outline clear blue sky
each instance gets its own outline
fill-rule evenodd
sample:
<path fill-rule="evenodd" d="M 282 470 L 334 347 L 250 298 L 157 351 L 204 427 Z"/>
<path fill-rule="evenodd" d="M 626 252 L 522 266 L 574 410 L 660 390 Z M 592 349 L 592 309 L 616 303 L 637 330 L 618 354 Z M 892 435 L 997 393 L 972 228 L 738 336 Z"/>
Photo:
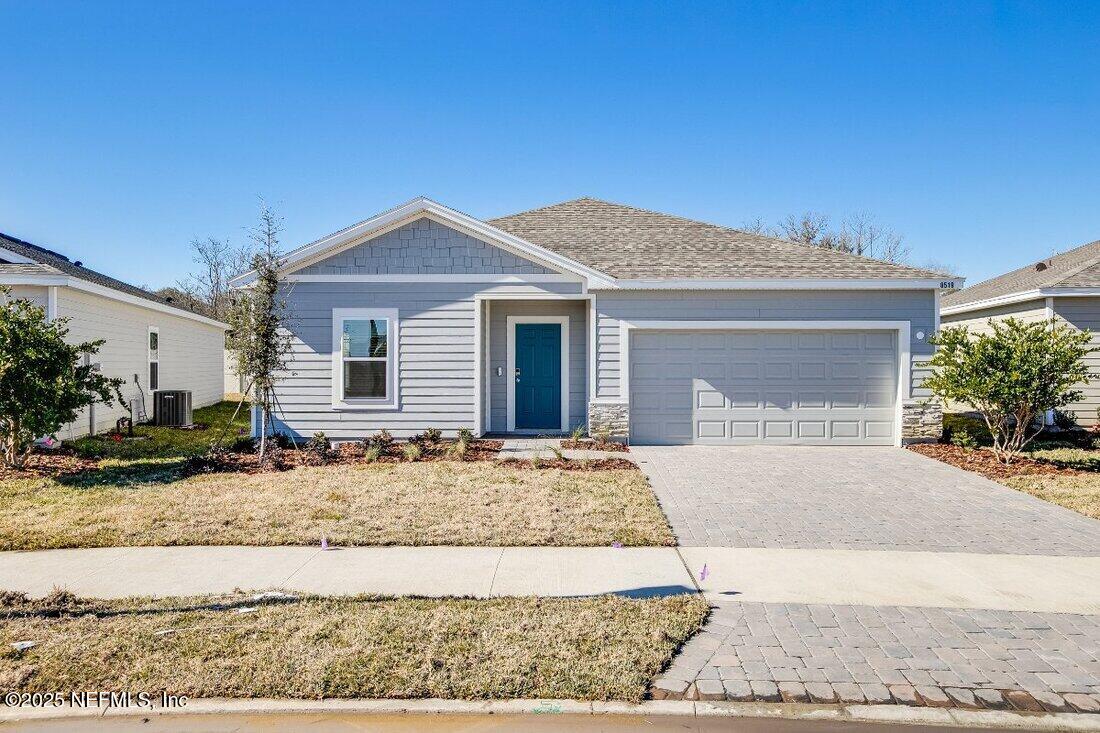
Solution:
<path fill-rule="evenodd" d="M 956 265 L 971 283 L 1058 250 L 1100 238 L 1100 2 L 1004 3 L 885 2 L 711 3 L 247 3 L 77 3 L 0 0 L 2 120 L 0 124 L 0 231 L 51 247 L 118 277 L 149 286 L 167 285 L 190 266 L 189 240 L 209 235 L 241 240 L 262 195 L 286 217 L 285 246 L 296 246 L 420 194 L 483 218 L 588 195 L 735 226 L 758 216 L 770 221 L 807 208 L 842 216 L 863 209 L 906 235 L 918 263 L 931 259 Z"/>

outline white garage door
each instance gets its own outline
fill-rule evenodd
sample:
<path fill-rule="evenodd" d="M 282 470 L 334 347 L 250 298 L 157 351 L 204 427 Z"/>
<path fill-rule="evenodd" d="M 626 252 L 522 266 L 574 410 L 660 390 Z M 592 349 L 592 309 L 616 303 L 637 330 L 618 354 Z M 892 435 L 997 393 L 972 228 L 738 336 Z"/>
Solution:
<path fill-rule="evenodd" d="M 652 331 L 634 330 L 630 338 L 630 417 L 632 442 L 639 444 L 739 444 L 894 445 L 896 428 L 897 364 L 896 331 Z"/>

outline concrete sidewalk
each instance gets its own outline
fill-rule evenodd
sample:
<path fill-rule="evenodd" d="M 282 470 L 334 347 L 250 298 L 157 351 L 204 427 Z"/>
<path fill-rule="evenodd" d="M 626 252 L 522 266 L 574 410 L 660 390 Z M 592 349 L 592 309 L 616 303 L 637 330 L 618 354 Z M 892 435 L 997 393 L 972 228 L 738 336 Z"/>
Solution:
<path fill-rule="evenodd" d="M 709 597 L 751 603 L 832 604 L 961 608 L 1088 614 L 1100 614 L 1100 558 L 842 550 L 771 550 L 744 548 L 361 547 L 324 550 L 307 547 L 137 547 L 0 553 L 0 587 L 41 595 L 58 586 L 84 596 L 109 598 L 139 595 L 184 595 L 278 588 L 311 593 L 490 597 L 517 595 L 577 596 L 613 593 L 639 597 L 703 590 Z"/>
<path fill-rule="evenodd" d="M 364 547 L 323 550 L 306 547 L 229 547 L 149 547 L 0 552 L 0 588 L 42 595 L 59 586 L 82 596 L 112 598 L 140 595 L 189 595 L 275 588 L 327 595 L 358 594 L 489 597 L 522 595 L 579 596 L 613 593 L 639 597 L 696 591 L 675 548 L 608 548 Z"/>

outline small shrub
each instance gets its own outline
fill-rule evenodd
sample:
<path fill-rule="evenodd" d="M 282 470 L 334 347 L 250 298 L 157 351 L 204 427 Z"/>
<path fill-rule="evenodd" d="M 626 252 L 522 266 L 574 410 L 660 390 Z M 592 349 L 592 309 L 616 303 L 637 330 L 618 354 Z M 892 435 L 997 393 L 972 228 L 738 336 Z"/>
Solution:
<path fill-rule="evenodd" d="M 294 442 L 290 435 L 281 431 L 276 431 L 271 437 L 272 443 L 282 450 L 290 449 L 294 444 Z"/>
<path fill-rule="evenodd" d="M 1053 411 L 1053 422 L 1054 426 L 1063 431 L 1073 431 L 1079 429 L 1076 414 L 1070 410 L 1065 410 L 1057 409 Z"/>
<path fill-rule="evenodd" d="M 474 436 L 471 430 L 465 427 L 459 429 L 457 433 L 457 437 L 459 441 L 469 444 L 474 441 Z"/>
<path fill-rule="evenodd" d="M 959 427 L 952 431 L 950 438 L 951 444 L 956 446 L 965 450 L 972 450 L 978 447 L 978 442 L 965 428 Z"/>
<path fill-rule="evenodd" d="M 395 442 L 392 436 L 387 429 L 383 429 L 374 435 L 367 438 L 365 441 L 365 446 L 377 446 L 383 453 Z"/>
<path fill-rule="evenodd" d="M 305 450 L 321 455 L 326 455 L 331 449 L 331 443 L 323 431 L 319 431 L 314 433 L 312 437 L 305 443 Z"/>
<path fill-rule="evenodd" d="M 584 438 L 586 433 L 585 426 L 582 424 L 578 424 L 571 430 L 570 436 L 573 441 L 579 441 Z"/>
<path fill-rule="evenodd" d="M 423 452 L 419 444 L 410 440 L 402 446 L 402 453 L 405 459 L 410 462 L 414 462 L 418 460 L 422 457 Z"/>
<path fill-rule="evenodd" d="M 442 431 L 437 428 L 429 427 L 421 434 L 422 441 L 431 444 L 439 442 L 442 436 Z"/>
<path fill-rule="evenodd" d="M 447 456 L 454 460 L 464 460 L 469 448 L 469 442 L 460 439 L 450 445 L 447 451 Z"/>
<path fill-rule="evenodd" d="M 364 460 L 368 463 L 372 463 L 378 460 L 381 455 L 381 449 L 377 444 L 373 444 L 366 447 L 363 454 Z"/>
<path fill-rule="evenodd" d="M 556 460 L 563 462 L 567 460 L 564 454 L 560 448 L 556 446 L 549 446 L 549 448 Z"/>
<path fill-rule="evenodd" d="M 611 435 L 610 431 L 605 430 L 596 433 L 594 437 L 596 442 L 602 444 L 608 443 L 611 439 Z"/>
<path fill-rule="evenodd" d="M 542 459 L 538 455 L 534 455 L 530 460 L 532 467 L 536 469 L 540 468 L 542 465 Z"/>

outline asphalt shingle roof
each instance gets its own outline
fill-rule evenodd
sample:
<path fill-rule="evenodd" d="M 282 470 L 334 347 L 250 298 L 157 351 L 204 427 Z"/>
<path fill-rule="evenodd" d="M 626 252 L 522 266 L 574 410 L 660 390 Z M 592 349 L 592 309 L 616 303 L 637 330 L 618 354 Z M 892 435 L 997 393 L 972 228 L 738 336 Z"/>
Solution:
<path fill-rule="evenodd" d="M 943 307 L 958 306 L 1002 296 L 1044 288 L 1061 287 L 1100 287 L 1100 239 L 1065 252 L 1060 253 L 991 279 L 943 296 L 941 303 Z"/>
<path fill-rule="evenodd" d="M 659 280 L 663 279 L 943 279 L 945 274 L 802 244 L 730 228 L 590 198 L 582 198 L 487 221 L 491 225 L 619 279 Z"/>
<path fill-rule="evenodd" d="M 53 272 L 5 269 L 4 272 L 26 274 L 56 274 L 61 273 L 75 277 L 131 295 L 172 307 L 185 313 L 192 314 L 190 310 L 183 308 L 153 293 L 83 266 L 77 265 L 61 254 L 2 233 L 0 233 L 0 248 L 6 249 L 33 260 L 41 266 L 50 268 Z M 7 268 L 29 268 L 33 265 L 4 263 L 0 267 Z"/>

